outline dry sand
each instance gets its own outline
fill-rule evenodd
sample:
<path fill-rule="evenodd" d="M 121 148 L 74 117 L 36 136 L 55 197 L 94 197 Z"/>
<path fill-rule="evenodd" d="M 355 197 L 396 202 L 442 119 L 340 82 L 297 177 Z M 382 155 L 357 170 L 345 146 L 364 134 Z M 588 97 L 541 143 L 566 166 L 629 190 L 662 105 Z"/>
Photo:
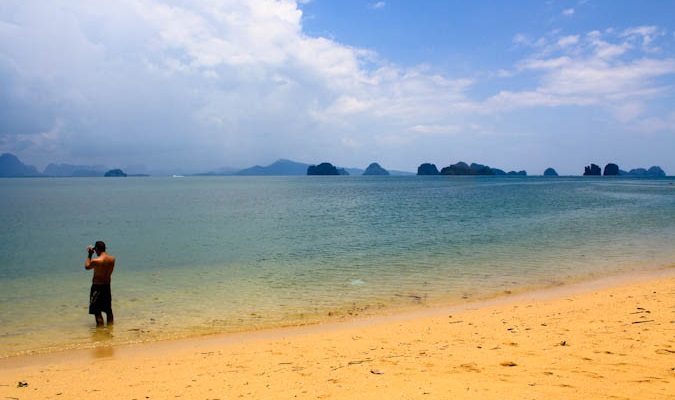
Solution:
<path fill-rule="evenodd" d="M 319 326 L 196 339 L 0 360 L 0 399 L 294 399 L 465 399 L 675 399 L 675 269 L 671 267 L 649 275 L 620 280 L 609 280 L 508 296 L 502 299 L 419 313 Z"/>

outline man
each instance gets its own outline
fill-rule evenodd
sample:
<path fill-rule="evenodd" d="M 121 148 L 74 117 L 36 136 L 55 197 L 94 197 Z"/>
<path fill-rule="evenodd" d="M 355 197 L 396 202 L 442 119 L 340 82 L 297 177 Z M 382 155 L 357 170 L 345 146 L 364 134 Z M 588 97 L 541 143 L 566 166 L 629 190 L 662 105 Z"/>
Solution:
<path fill-rule="evenodd" d="M 102 312 L 106 312 L 107 324 L 112 325 L 114 320 L 111 304 L 111 291 L 110 287 L 111 279 L 115 264 L 115 257 L 106 253 L 106 247 L 105 243 L 101 241 L 97 241 L 94 247 L 87 246 L 88 256 L 85 262 L 85 269 L 90 270 L 94 270 L 90 295 L 89 314 L 94 314 L 97 327 L 102 327 L 104 324 Z M 97 255 L 97 258 L 92 259 L 94 251 Z"/>

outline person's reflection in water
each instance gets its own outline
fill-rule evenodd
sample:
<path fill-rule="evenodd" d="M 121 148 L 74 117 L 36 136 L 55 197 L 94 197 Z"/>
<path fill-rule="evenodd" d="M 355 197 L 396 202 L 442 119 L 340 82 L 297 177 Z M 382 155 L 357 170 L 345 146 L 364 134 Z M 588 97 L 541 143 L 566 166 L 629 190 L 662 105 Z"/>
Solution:
<path fill-rule="evenodd" d="M 91 330 L 91 340 L 93 344 L 92 355 L 95 358 L 102 358 L 113 357 L 115 352 L 112 343 L 114 337 L 113 332 L 113 326 L 111 325 L 104 329 L 96 328 Z"/>

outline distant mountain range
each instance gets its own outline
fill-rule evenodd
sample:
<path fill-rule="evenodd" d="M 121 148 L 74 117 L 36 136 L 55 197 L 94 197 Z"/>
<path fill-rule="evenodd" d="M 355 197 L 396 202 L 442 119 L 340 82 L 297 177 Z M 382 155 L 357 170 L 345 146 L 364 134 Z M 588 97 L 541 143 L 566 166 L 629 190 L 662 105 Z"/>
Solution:
<path fill-rule="evenodd" d="M 255 166 L 239 170 L 233 170 L 225 168 L 197 175 L 217 176 L 224 175 L 247 176 L 303 176 L 307 175 L 308 169 L 312 164 L 302 163 L 284 159 L 280 159 L 275 162 L 266 166 Z M 366 170 L 357 168 L 342 168 L 351 175 L 363 175 Z M 390 175 L 415 175 L 415 173 L 403 171 L 389 171 Z"/>
<path fill-rule="evenodd" d="M 0 177 L 32 177 L 45 176 L 37 170 L 34 166 L 29 166 L 24 164 L 15 156 L 6 152 L 5 154 L 0 155 Z"/>
<path fill-rule="evenodd" d="M 257 165 L 252 167 L 240 170 L 234 173 L 234 175 L 245 176 L 260 176 L 279 175 L 283 176 L 290 175 L 306 175 L 307 173 L 308 164 L 300 163 L 284 159 L 281 159 L 267 166 L 261 166 Z"/>
<path fill-rule="evenodd" d="M 44 175 L 54 177 L 92 177 L 103 176 L 107 170 L 104 166 L 100 165 L 95 166 L 63 164 L 58 164 L 50 163 L 45 169 L 43 173 Z"/>
<path fill-rule="evenodd" d="M 20 161 L 18 157 L 10 153 L 0 154 L 0 177 L 102 177 L 111 171 L 104 166 L 100 165 L 84 165 L 58 164 L 50 163 L 43 172 L 39 172 L 34 166 L 27 165 Z"/>
<path fill-rule="evenodd" d="M 14 154 L 6 153 L 0 156 L 0 177 L 102 177 L 110 170 L 102 165 L 79 165 L 50 163 L 42 173 L 33 166 L 27 165 L 22 162 Z M 256 165 L 252 167 L 241 169 L 224 167 L 209 172 L 192 174 L 196 176 L 306 176 L 310 164 L 296 162 L 285 159 L 281 159 L 269 165 L 265 166 Z M 365 170 L 356 168 L 342 168 L 351 175 L 362 175 Z M 416 175 L 411 172 L 401 171 L 388 171 L 392 175 Z"/>

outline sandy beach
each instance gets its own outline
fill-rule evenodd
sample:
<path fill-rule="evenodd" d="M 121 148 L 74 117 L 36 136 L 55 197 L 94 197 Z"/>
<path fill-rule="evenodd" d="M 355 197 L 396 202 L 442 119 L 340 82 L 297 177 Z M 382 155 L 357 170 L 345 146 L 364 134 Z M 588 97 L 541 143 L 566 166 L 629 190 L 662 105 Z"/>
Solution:
<path fill-rule="evenodd" d="M 131 346 L 112 347 L 0 360 L 0 399 L 230 399 L 234 398 L 279 399 L 444 399 L 448 398 L 473 399 L 497 398 L 516 399 L 675 399 L 675 267 L 645 274 L 607 279 L 505 296 L 498 299 L 409 314 L 366 319 L 340 323 Z"/>

